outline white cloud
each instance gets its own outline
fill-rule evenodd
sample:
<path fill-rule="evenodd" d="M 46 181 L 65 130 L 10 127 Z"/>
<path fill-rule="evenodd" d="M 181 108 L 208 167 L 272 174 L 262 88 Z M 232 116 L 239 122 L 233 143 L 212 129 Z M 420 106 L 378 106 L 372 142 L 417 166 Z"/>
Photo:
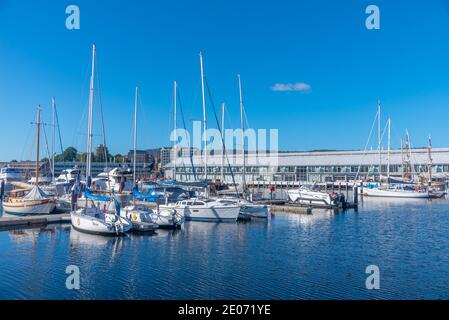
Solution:
<path fill-rule="evenodd" d="M 299 92 L 308 93 L 311 91 L 311 87 L 309 84 L 301 82 L 297 82 L 299 83 L 288 83 L 286 84 L 278 83 L 271 87 L 272 90 L 278 92 Z"/>

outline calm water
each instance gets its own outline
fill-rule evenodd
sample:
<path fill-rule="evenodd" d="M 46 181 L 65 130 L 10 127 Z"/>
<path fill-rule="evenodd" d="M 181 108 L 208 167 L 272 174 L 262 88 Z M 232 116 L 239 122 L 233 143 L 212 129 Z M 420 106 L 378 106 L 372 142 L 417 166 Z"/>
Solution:
<path fill-rule="evenodd" d="M 0 232 L 0 299 L 396 299 L 449 299 L 449 201 L 387 200 L 372 199 L 364 202 L 358 213 L 351 211 L 338 214 L 316 210 L 313 216 L 277 214 L 267 222 L 260 221 L 232 224 L 189 223 L 179 232 L 160 231 L 154 236 L 132 236 L 117 239 L 81 234 L 67 225 L 20 231 Z M 381 289 L 377 291 L 365 290 L 366 267 L 373 264 L 379 266 L 381 273 Z M 81 291 L 68 291 L 65 286 L 67 265 L 78 265 L 81 272 Z"/>

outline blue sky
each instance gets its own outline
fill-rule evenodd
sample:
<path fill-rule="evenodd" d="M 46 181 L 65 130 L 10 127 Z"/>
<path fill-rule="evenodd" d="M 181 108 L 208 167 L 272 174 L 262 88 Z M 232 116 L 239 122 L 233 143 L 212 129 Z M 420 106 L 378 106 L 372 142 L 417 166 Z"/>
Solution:
<path fill-rule="evenodd" d="M 45 121 L 50 121 L 50 98 L 56 95 L 64 145 L 85 149 L 86 115 L 88 96 L 88 72 L 92 43 L 96 42 L 108 145 L 112 153 L 126 153 L 132 146 L 132 128 L 134 89 L 137 82 L 140 86 L 143 109 L 140 115 L 139 148 L 169 145 L 169 134 L 172 124 L 172 82 L 176 79 L 179 83 L 186 121 L 201 120 L 200 82 L 198 52 L 203 49 L 207 77 L 217 105 L 224 100 L 228 106 L 227 126 L 238 127 L 238 94 L 236 74 L 241 73 L 244 84 L 247 116 L 250 126 L 256 128 L 279 128 L 281 150 L 344 149 L 363 149 L 376 111 L 377 98 L 382 100 L 384 117 L 392 117 L 392 143 L 396 148 L 407 127 L 415 146 L 427 145 L 427 135 L 432 134 L 434 146 L 448 147 L 447 122 L 449 118 L 449 1 L 303 1 L 297 0 L 257 1 L 216 0 L 200 1 L 109 1 L 0 0 L 0 160 L 33 158 L 31 125 L 36 105 L 42 103 Z M 70 31 L 65 28 L 65 7 L 70 4 L 77 4 L 81 11 L 81 30 Z M 370 4 L 379 5 L 381 12 L 381 30 L 366 30 L 365 25 L 365 8 Z M 272 91 L 274 84 L 305 83 L 311 86 L 310 92 Z M 214 122 L 209 108 L 209 122 Z M 95 133 L 100 133 L 97 120 Z"/>

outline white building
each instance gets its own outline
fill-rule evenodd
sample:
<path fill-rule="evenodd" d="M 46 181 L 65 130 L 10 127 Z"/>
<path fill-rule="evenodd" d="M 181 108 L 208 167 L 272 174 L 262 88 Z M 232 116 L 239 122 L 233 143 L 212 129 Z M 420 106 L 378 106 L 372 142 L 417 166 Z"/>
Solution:
<path fill-rule="evenodd" d="M 379 175 L 379 163 L 381 163 L 381 171 L 384 176 L 387 172 L 388 155 L 385 151 L 379 156 L 378 151 L 324 151 L 320 152 L 290 152 L 259 155 L 255 154 L 247 154 L 246 179 L 248 183 L 283 181 L 292 181 L 303 182 L 307 181 L 322 182 L 354 179 L 357 175 L 362 178 L 371 175 Z M 208 155 L 208 170 L 207 179 L 212 180 L 222 180 L 222 167 L 224 182 L 232 183 L 231 169 L 237 183 L 241 181 L 243 169 L 242 155 L 233 153 L 228 154 L 222 166 L 223 159 L 221 155 Z M 194 170 L 197 179 L 204 179 L 204 157 L 196 155 L 192 159 L 188 157 L 178 158 L 176 166 L 176 180 L 181 181 L 194 181 Z M 433 174 L 437 176 L 449 175 L 449 148 L 436 148 L 432 150 Z M 427 173 L 429 158 L 427 149 L 413 149 L 411 154 L 410 161 L 415 173 Z M 407 157 L 406 153 L 399 150 L 392 150 L 390 158 L 390 172 L 392 176 L 401 177 L 405 168 L 403 164 Z M 168 162 L 164 167 L 167 176 L 173 177 L 173 162 Z"/>

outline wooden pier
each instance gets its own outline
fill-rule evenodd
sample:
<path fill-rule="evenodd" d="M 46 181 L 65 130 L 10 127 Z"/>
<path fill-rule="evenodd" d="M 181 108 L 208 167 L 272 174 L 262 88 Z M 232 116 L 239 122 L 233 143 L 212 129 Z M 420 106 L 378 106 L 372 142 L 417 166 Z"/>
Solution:
<path fill-rule="evenodd" d="M 22 228 L 26 228 L 38 226 L 42 226 L 50 224 L 59 223 L 70 223 L 70 214 L 56 214 L 52 215 L 30 216 L 17 216 L 0 217 L 0 230 L 4 230 Z"/>

